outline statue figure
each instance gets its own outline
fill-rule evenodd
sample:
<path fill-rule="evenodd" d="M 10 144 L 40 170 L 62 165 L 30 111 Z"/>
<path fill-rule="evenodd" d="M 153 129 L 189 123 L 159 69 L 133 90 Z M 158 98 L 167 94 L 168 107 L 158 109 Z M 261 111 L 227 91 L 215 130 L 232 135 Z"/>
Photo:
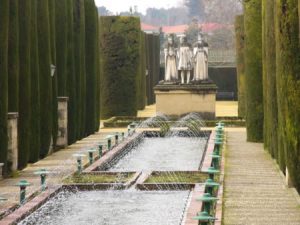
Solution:
<path fill-rule="evenodd" d="M 182 36 L 180 39 L 180 46 L 178 55 L 179 59 L 179 62 L 178 69 L 181 76 L 181 83 L 184 84 L 186 80 L 187 85 L 190 81 L 191 70 L 193 69 L 192 66 L 192 60 L 193 54 L 191 48 L 188 43 L 187 41 L 187 37 L 186 36 Z M 187 79 L 186 79 L 185 78 L 185 74 L 187 77 Z"/>
<path fill-rule="evenodd" d="M 178 80 L 177 63 L 177 51 L 175 47 L 174 36 L 172 35 L 171 34 L 168 38 L 168 42 L 166 48 L 164 49 L 165 57 L 165 81 L 169 82 Z"/>
<path fill-rule="evenodd" d="M 193 81 L 197 81 L 208 80 L 208 44 L 203 40 L 202 35 L 203 34 L 199 33 L 198 38 L 198 40 L 195 47 L 194 48 L 194 76 Z"/>

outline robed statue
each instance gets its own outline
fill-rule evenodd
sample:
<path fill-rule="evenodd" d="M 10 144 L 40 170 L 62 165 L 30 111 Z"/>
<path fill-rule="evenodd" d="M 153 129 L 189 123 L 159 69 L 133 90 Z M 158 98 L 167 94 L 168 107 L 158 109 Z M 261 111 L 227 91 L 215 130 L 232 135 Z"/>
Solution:
<path fill-rule="evenodd" d="M 165 81 L 169 82 L 176 81 L 178 80 L 177 61 L 177 51 L 175 47 L 174 35 L 170 35 L 169 34 L 166 48 L 164 49 L 165 57 Z"/>
<path fill-rule="evenodd" d="M 180 46 L 178 54 L 179 61 L 178 65 L 178 69 L 181 76 L 181 83 L 184 84 L 186 80 L 187 85 L 188 84 L 190 83 L 190 79 L 192 68 L 193 70 L 193 65 L 192 61 L 193 53 L 191 47 L 188 43 L 187 41 L 187 37 L 185 35 L 180 38 Z"/>
<path fill-rule="evenodd" d="M 194 62 L 194 76 L 193 81 L 197 81 L 208 80 L 208 44 L 204 41 L 201 33 L 199 33 L 197 43 L 195 44 L 194 51 L 194 58 L 193 56 Z"/>

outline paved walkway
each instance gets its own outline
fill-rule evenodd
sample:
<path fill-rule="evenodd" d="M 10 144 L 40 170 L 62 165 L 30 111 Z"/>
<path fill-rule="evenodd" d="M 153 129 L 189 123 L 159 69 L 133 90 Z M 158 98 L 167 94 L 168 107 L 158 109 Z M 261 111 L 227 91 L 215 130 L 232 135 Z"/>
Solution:
<path fill-rule="evenodd" d="M 246 143 L 246 129 L 228 129 L 226 161 L 225 172 L 225 186 L 224 225 L 300 225 L 300 205 L 291 189 L 285 188 L 284 181 L 276 165 L 267 152 L 263 151 L 263 144 Z"/>

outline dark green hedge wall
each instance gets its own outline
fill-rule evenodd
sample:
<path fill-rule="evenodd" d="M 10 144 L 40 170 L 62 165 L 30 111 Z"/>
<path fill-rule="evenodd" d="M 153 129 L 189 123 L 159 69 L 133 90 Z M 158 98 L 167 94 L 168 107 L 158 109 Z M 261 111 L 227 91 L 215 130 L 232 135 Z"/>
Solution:
<path fill-rule="evenodd" d="M 235 24 L 236 44 L 236 53 L 237 73 L 238 93 L 238 113 L 239 117 L 245 117 L 246 111 L 246 104 L 245 97 L 246 99 L 245 87 L 246 83 L 245 82 L 245 75 L 244 54 L 244 15 L 238 15 L 235 20 Z"/>
<path fill-rule="evenodd" d="M 8 50 L 8 111 L 11 112 L 18 112 L 18 108 L 19 100 L 18 102 L 19 86 L 18 82 L 19 80 L 19 29 L 18 4 L 18 0 L 10 0 L 9 3 L 9 27 Z"/>
<path fill-rule="evenodd" d="M 257 142 L 263 142 L 263 101 L 262 78 L 262 34 L 262 19 L 261 9 L 262 5 L 261 0 L 250 0 L 248 1 L 244 1 L 244 18 L 245 40 L 245 64 L 246 88 L 246 106 L 247 110 L 246 117 L 247 137 L 248 141 Z"/>
<path fill-rule="evenodd" d="M 140 110 L 144 109 L 146 104 L 146 58 L 145 49 L 146 51 L 145 40 L 146 34 L 143 32 L 142 31 L 140 35 L 141 41 L 140 55 L 139 70 L 137 80 L 137 93 L 136 91 L 137 99 L 137 109 Z"/>
<path fill-rule="evenodd" d="M 84 137 L 85 125 L 85 114 L 86 106 L 85 108 L 86 88 L 86 80 L 85 75 L 86 77 L 85 69 L 86 71 L 85 60 L 85 19 L 84 0 L 73 0 L 73 8 L 74 24 L 73 23 L 74 30 L 74 52 L 75 78 L 76 104 L 75 108 L 76 112 L 76 121 L 77 131 L 76 138 L 79 139 Z"/>
<path fill-rule="evenodd" d="M 39 63 L 40 85 L 40 132 L 41 144 L 40 153 L 40 157 L 44 157 L 48 154 L 51 141 L 53 121 L 53 111 L 52 107 L 53 103 L 52 98 L 53 98 L 52 89 L 52 79 L 50 71 L 51 58 L 50 39 L 50 24 L 49 15 L 48 0 L 44 0 L 42 1 L 37 1 L 37 7 L 38 39 Z"/>
<path fill-rule="evenodd" d="M 31 120 L 30 118 L 31 124 L 30 148 L 29 163 L 33 163 L 39 160 L 40 142 L 40 105 L 39 80 L 40 82 L 39 73 L 39 64 L 38 47 L 37 24 L 37 0 L 31 0 L 31 21 L 30 25 L 31 31 L 31 45 L 30 52 L 31 62 L 30 61 L 31 72 Z"/>
<path fill-rule="evenodd" d="M 56 40 L 55 38 L 56 44 L 56 66 L 57 86 L 57 90 L 58 96 L 66 96 L 67 94 L 67 87 L 66 89 L 67 83 L 67 39 L 68 25 L 67 20 L 68 0 L 55 0 L 55 26 Z"/>
<path fill-rule="evenodd" d="M 51 151 L 56 148 L 56 144 L 58 132 L 58 112 L 57 107 L 58 109 L 57 94 L 57 82 L 58 78 L 57 71 L 55 71 L 55 73 L 53 77 L 52 78 L 52 125 L 52 136 L 51 143 L 52 145 L 50 149 Z M 55 65 L 56 67 L 56 38 L 55 17 L 55 2 L 54 0 L 50 0 L 49 2 L 48 0 L 49 5 L 49 9 L 50 35 L 50 42 L 51 60 L 51 64 Z"/>
<path fill-rule="evenodd" d="M 99 18 L 98 9 L 96 6 L 95 11 L 95 12 L 97 16 L 95 24 L 96 22 L 97 24 L 97 56 L 96 54 L 97 60 L 97 77 L 96 102 L 96 110 L 95 125 L 96 123 L 95 131 L 98 131 L 100 127 L 100 30 L 99 25 L 100 27 Z"/>
<path fill-rule="evenodd" d="M 85 44 L 86 74 L 86 100 L 85 98 L 86 106 L 86 118 L 85 133 L 88 135 L 93 134 L 96 128 L 95 119 L 97 113 L 96 110 L 96 101 L 97 95 L 96 97 L 97 87 L 97 55 L 98 51 L 97 46 L 97 26 L 98 16 L 95 12 L 95 5 L 94 0 L 85 0 L 85 30 L 86 40 Z"/>
<path fill-rule="evenodd" d="M 150 105 L 155 103 L 155 99 L 154 88 L 158 83 L 160 74 L 160 36 L 157 34 L 146 34 L 145 42 L 146 50 L 146 66 L 148 73 L 148 74 L 146 78 L 146 85 L 147 101 L 147 105 Z"/>
<path fill-rule="evenodd" d="M 100 108 L 101 112 L 101 118 L 108 118 L 112 116 L 135 116 L 137 112 L 137 97 L 136 99 L 137 84 L 136 79 L 139 72 L 140 52 L 140 20 L 136 17 L 126 17 L 110 16 L 108 17 L 100 17 L 100 42 L 101 82 L 100 80 L 101 88 L 101 104 Z"/>
<path fill-rule="evenodd" d="M 300 192 L 300 111 L 300 92 L 299 85 L 300 81 L 299 70 L 300 63 L 299 34 L 299 25 L 298 4 L 298 0 L 278 0 L 276 4 L 276 66 L 277 70 L 276 75 L 278 103 L 278 116 L 279 122 L 278 126 L 279 140 L 279 145 L 280 165 L 283 170 L 285 167 L 284 162 L 282 162 L 285 154 L 286 160 L 286 166 L 287 166 L 292 180 Z"/>
<path fill-rule="evenodd" d="M 229 100 L 236 100 L 237 98 L 237 72 L 236 68 L 232 67 L 221 67 L 217 68 L 213 67 L 209 67 L 208 70 L 209 78 L 216 83 L 216 84 L 218 88 L 217 93 L 217 100 L 219 100 L 219 97 L 221 101 L 225 97 L 221 95 L 221 92 L 233 92 L 233 97 Z"/>
<path fill-rule="evenodd" d="M 278 129 L 278 114 L 277 101 L 276 78 L 276 50 L 275 33 L 274 0 L 263 0 L 263 51 L 263 76 L 264 98 L 264 141 L 265 147 L 275 159 L 279 160 L 278 159 L 277 145 L 278 135 L 277 131 Z"/>
<path fill-rule="evenodd" d="M 70 144 L 74 143 L 77 139 L 77 113 L 76 109 L 77 103 L 75 81 L 75 71 L 74 42 L 73 13 L 74 9 L 73 8 L 73 0 L 67 0 L 67 21 L 66 19 L 67 27 L 67 81 L 67 96 L 69 97 L 68 106 L 68 140 L 69 144 Z"/>
<path fill-rule="evenodd" d="M 6 172 L 7 154 L 7 123 L 8 101 L 7 103 L 8 95 L 8 68 L 7 64 L 8 42 L 8 34 L 9 12 L 9 0 L 0 1 L 0 50 L 1 48 L 0 55 L 0 75 L 1 73 L 0 80 L 0 158 L 1 163 L 5 163 L 4 167 L 4 171 Z"/>
<path fill-rule="evenodd" d="M 31 31 L 30 27 L 31 21 L 31 1 L 19 1 L 19 32 L 20 36 L 19 43 L 19 54 L 20 70 L 19 83 L 19 110 L 18 133 L 18 144 L 19 152 L 18 156 L 19 160 L 18 168 L 23 168 L 26 166 L 29 159 L 30 143 L 30 133 L 31 135 L 30 126 L 31 101 L 30 86 L 30 79 L 31 75 L 30 68 L 30 55 Z"/>

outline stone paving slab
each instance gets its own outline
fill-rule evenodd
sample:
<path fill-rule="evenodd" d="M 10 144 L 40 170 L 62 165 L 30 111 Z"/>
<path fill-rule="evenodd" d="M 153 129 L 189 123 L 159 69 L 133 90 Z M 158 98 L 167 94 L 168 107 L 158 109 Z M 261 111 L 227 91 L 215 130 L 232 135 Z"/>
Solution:
<path fill-rule="evenodd" d="M 225 173 L 224 210 L 224 225 L 300 225 L 300 206 L 292 190 L 286 187 L 280 172 L 272 159 L 267 152 L 264 151 L 263 144 L 252 143 L 246 142 L 246 130 L 241 128 L 237 129 L 232 128 L 227 130 L 227 147 Z"/>

